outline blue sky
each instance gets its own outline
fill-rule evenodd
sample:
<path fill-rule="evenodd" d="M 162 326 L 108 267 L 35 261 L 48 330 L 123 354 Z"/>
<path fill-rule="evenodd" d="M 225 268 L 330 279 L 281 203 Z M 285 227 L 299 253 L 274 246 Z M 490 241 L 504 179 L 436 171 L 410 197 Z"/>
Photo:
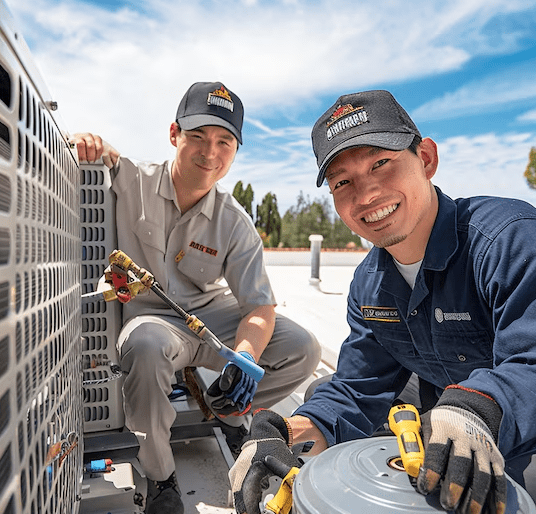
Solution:
<path fill-rule="evenodd" d="M 92 131 L 100 134 L 124 154 L 140 160 L 163 160 L 174 157 L 167 133 L 182 95 L 193 82 L 220 80 L 241 97 L 245 105 L 244 143 L 228 176 L 222 182 L 230 191 L 238 180 L 252 184 L 257 202 L 268 192 L 276 193 L 281 214 L 294 204 L 300 191 L 312 198 L 329 197 L 326 187 L 315 188 L 316 166 L 309 135 L 315 120 L 342 94 L 369 89 L 389 89 L 412 116 L 423 135 L 432 137 L 439 145 L 440 167 L 433 182 L 453 197 L 486 194 L 522 198 L 536 205 L 536 191 L 529 189 L 523 177 L 531 147 L 536 145 L 536 0 L 516 0 L 358 0 L 174 0 L 116 1 L 42 0 L 6 0 L 54 98 L 67 131 Z"/>

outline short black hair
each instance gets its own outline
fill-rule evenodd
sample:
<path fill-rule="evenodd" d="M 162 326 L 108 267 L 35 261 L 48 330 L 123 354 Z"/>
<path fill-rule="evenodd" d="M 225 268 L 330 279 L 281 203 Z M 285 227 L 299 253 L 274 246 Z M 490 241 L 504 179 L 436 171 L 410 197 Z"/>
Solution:
<path fill-rule="evenodd" d="M 413 140 L 408 149 L 409 150 L 416 155 L 417 155 L 417 149 L 420 144 L 422 141 L 422 137 L 415 135 Z"/>

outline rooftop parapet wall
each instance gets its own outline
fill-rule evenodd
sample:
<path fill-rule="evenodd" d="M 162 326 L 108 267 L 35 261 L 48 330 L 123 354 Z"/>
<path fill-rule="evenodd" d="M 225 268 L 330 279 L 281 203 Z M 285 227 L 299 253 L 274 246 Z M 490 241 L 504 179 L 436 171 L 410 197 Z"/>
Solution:
<path fill-rule="evenodd" d="M 264 254 L 265 264 L 268 266 L 310 266 L 312 257 L 310 248 L 264 248 Z M 357 266 L 363 259 L 367 252 L 363 250 L 333 249 L 321 249 L 320 266 Z"/>

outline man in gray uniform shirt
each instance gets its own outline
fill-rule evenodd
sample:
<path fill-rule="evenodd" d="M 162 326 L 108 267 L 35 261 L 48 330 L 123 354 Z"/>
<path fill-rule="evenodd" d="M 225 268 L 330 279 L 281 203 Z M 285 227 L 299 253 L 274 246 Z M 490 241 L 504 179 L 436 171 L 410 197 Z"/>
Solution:
<path fill-rule="evenodd" d="M 112 187 L 117 196 L 116 209 L 118 247 L 142 267 L 150 271 L 171 299 L 202 320 L 222 342 L 264 368 L 266 374 L 258 384 L 234 365 L 227 362 L 190 332 L 178 315 L 151 292 L 123 306 L 124 323 L 118 342 L 125 379 L 123 388 L 126 426 L 137 435 L 140 446 L 138 458 L 148 480 L 146 514 L 183 513 L 183 506 L 175 476 L 175 464 L 170 443 L 170 429 L 177 414 L 168 400 L 176 372 L 188 366 L 201 366 L 221 371 L 220 377 L 207 391 L 213 397 L 212 408 L 223 415 L 242 414 L 252 408 L 269 407 L 286 397 L 315 370 L 320 358 L 320 347 L 311 333 L 273 310 L 276 303 L 264 266 L 262 242 L 250 218 L 230 194 L 221 189 L 217 182 L 228 173 L 242 139 L 243 107 L 239 98 L 222 83 L 194 83 L 180 102 L 175 121 L 170 125 L 170 142 L 176 149 L 175 160 L 157 164 L 136 162 L 123 156 L 98 136 L 86 133 L 73 136 L 80 160 L 92 162 L 102 157 L 112 176 Z"/>

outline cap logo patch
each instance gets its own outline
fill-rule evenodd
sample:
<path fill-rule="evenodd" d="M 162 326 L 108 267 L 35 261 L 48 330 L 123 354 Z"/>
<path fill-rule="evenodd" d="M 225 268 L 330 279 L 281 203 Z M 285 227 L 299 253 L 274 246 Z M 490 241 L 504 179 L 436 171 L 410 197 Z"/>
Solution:
<path fill-rule="evenodd" d="M 231 112 L 235 111 L 234 110 L 234 104 L 230 95 L 228 91 L 222 86 L 220 89 L 217 89 L 211 93 L 208 93 L 207 104 L 225 108 Z"/>
<path fill-rule="evenodd" d="M 327 123 L 327 127 L 326 136 L 328 141 L 329 141 L 338 134 L 358 126 L 369 121 L 367 112 L 365 110 L 362 106 L 354 107 L 350 104 L 338 106 L 331 116 Z"/>

